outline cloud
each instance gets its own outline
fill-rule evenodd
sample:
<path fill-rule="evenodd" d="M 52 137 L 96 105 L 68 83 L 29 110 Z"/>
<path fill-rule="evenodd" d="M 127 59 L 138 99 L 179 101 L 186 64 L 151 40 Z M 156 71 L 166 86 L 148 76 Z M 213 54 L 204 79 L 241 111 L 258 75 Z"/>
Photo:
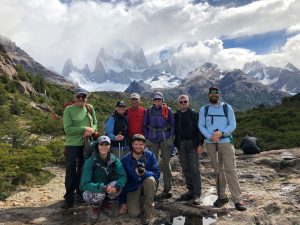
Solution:
<path fill-rule="evenodd" d="M 220 37 L 236 37 L 280 30 L 295 30 L 295 21 L 300 21 L 300 1 L 292 0 L 265 0 L 256 2 L 236 8 L 213 7 L 205 3 L 195 4 L 188 0 L 149 0 L 130 8 L 123 4 L 113 4 L 90 1 L 74 1 L 69 4 L 63 4 L 58 0 L 2 0 L 0 10 L 0 28 L 1 34 L 11 39 L 38 61 L 48 67 L 53 66 L 56 70 L 61 71 L 64 61 L 70 57 L 76 65 L 83 67 L 86 62 L 93 69 L 95 59 L 100 47 L 108 49 L 113 46 L 119 48 L 125 45 L 138 45 L 144 48 L 147 55 L 163 49 L 184 46 L 179 54 L 173 57 L 188 60 L 184 55 L 190 55 L 209 61 L 210 59 L 230 65 L 241 59 L 252 58 L 254 54 L 251 50 L 239 49 L 224 49 L 220 44 Z M 191 62 L 187 62 L 191 66 L 195 65 Z M 284 52 L 293 50 L 283 49 Z"/>

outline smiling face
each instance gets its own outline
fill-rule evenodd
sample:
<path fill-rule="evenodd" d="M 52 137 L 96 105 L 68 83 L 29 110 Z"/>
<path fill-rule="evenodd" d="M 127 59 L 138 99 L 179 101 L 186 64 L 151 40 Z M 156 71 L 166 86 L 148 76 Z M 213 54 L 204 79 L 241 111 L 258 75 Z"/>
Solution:
<path fill-rule="evenodd" d="M 127 108 L 124 106 L 118 106 L 120 107 L 116 107 L 116 110 L 118 114 L 123 115 L 124 115 Z"/>
<path fill-rule="evenodd" d="M 213 89 L 214 90 L 210 90 L 208 95 L 209 101 L 209 102 L 213 104 L 217 104 L 219 102 L 220 94 L 219 90 Z"/>
<path fill-rule="evenodd" d="M 130 102 L 131 107 L 136 108 L 139 106 L 140 102 L 141 101 L 137 98 L 132 98 L 131 97 Z"/>
<path fill-rule="evenodd" d="M 100 142 L 102 143 L 98 144 L 98 148 L 100 156 L 102 156 L 106 157 L 108 153 L 110 148 L 110 144 L 108 142 L 104 141 L 105 142 Z"/>
<path fill-rule="evenodd" d="M 184 96 L 182 96 L 179 100 L 179 102 L 178 100 L 179 106 L 181 111 L 184 112 L 189 108 L 189 101 L 188 97 Z"/>
<path fill-rule="evenodd" d="M 159 98 L 154 98 L 153 100 L 153 104 L 155 107 L 159 107 L 162 106 L 163 102 L 163 100 Z"/>
<path fill-rule="evenodd" d="M 141 140 L 136 140 L 132 142 L 132 144 L 133 152 L 138 155 L 142 154 L 144 150 L 145 146 L 145 142 Z"/>
<path fill-rule="evenodd" d="M 87 102 L 88 97 L 87 94 L 79 93 L 75 95 L 76 105 L 81 106 L 79 107 L 83 107 Z"/>

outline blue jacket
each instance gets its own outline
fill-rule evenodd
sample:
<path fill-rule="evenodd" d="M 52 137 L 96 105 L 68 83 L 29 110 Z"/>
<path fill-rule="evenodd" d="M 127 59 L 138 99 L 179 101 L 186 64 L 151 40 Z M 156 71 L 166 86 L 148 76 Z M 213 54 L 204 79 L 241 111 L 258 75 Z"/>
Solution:
<path fill-rule="evenodd" d="M 165 140 L 166 139 L 172 138 L 173 140 L 175 126 L 174 115 L 172 110 L 168 106 L 168 119 L 166 120 L 162 115 L 162 107 L 158 108 L 154 106 L 150 107 L 152 108 L 147 109 L 147 110 L 144 117 L 143 125 L 143 129 L 144 135 L 146 139 L 152 142 L 158 143 Z"/>
<path fill-rule="evenodd" d="M 235 117 L 234 112 L 231 106 L 227 104 L 228 106 L 228 118 L 225 116 L 223 108 L 224 102 L 219 102 L 221 103 L 217 105 L 209 104 L 209 105 L 207 116 L 205 119 L 205 106 L 201 107 L 199 113 L 199 119 L 198 126 L 201 132 L 205 137 L 207 143 L 212 143 L 210 139 L 212 135 L 216 129 L 224 133 L 225 138 L 221 138 L 218 143 L 229 143 L 231 142 L 231 138 L 229 137 L 231 134 L 236 128 L 236 121 Z M 208 115 L 215 115 L 212 120 L 211 116 Z"/>
<path fill-rule="evenodd" d="M 120 204 L 125 204 L 127 199 L 127 192 L 132 192 L 138 189 L 143 183 L 144 179 L 151 176 L 158 182 L 160 175 L 160 171 L 157 160 L 156 161 L 155 155 L 151 152 L 147 150 L 145 150 L 142 156 L 139 160 L 137 160 L 133 157 L 133 153 L 131 152 L 125 155 L 121 161 L 124 168 L 127 174 L 127 182 L 120 196 Z M 146 164 L 145 165 L 145 172 L 143 176 L 138 176 L 135 170 L 137 166 L 138 162 Z"/>

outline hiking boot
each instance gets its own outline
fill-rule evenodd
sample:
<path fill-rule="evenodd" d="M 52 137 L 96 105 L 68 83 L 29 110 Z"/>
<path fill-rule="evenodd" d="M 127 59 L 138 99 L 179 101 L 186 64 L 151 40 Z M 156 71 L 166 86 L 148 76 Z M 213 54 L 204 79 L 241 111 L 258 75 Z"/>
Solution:
<path fill-rule="evenodd" d="M 145 225 L 150 225 L 151 223 L 151 213 L 146 211 L 144 211 L 142 219 L 142 224 Z"/>
<path fill-rule="evenodd" d="M 74 204 L 69 202 L 64 201 L 64 202 L 61 206 L 60 208 L 63 209 L 69 209 L 74 207 Z"/>
<path fill-rule="evenodd" d="M 240 203 L 235 203 L 235 206 L 236 210 L 241 211 L 246 211 L 246 208 L 243 202 L 238 202 Z"/>
<path fill-rule="evenodd" d="M 77 204 L 81 203 L 85 203 L 85 199 L 84 201 L 83 197 L 79 196 L 76 196 L 75 199 L 75 203 Z"/>
<path fill-rule="evenodd" d="M 100 207 L 98 207 L 92 206 L 91 209 L 90 216 L 91 224 L 95 224 L 98 220 L 99 219 L 99 215 Z"/>
<path fill-rule="evenodd" d="M 172 197 L 172 193 L 169 191 L 165 191 L 164 189 L 164 191 L 157 195 L 157 198 L 163 199 L 167 199 Z"/>
<path fill-rule="evenodd" d="M 188 191 L 184 193 L 180 196 L 180 200 L 184 201 L 188 201 L 193 199 L 193 193 L 190 191 Z"/>
<path fill-rule="evenodd" d="M 229 200 L 226 196 L 226 198 L 218 198 L 213 204 L 214 207 L 218 207 L 219 208 L 223 206 L 230 201 Z"/>
<path fill-rule="evenodd" d="M 195 196 L 193 199 L 192 204 L 196 205 L 200 205 L 201 203 L 200 196 Z"/>

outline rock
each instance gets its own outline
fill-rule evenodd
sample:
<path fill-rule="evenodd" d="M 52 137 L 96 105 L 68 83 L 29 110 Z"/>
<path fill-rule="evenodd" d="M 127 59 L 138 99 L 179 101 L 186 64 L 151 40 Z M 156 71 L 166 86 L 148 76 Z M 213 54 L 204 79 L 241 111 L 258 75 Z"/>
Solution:
<path fill-rule="evenodd" d="M 281 210 L 281 207 L 275 202 L 269 204 L 263 208 L 267 214 L 279 214 Z"/>
<path fill-rule="evenodd" d="M 268 214 L 267 216 L 265 212 L 261 212 L 263 213 L 259 213 L 255 215 L 254 216 L 254 220 L 256 225 L 273 225 L 271 218 Z"/>
<path fill-rule="evenodd" d="M 21 93 L 29 94 L 33 95 L 37 95 L 37 92 L 36 91 L 30 83 L 26 81 L 15 81 L 15 82 L 17 85 L 17 87 Z"/>

